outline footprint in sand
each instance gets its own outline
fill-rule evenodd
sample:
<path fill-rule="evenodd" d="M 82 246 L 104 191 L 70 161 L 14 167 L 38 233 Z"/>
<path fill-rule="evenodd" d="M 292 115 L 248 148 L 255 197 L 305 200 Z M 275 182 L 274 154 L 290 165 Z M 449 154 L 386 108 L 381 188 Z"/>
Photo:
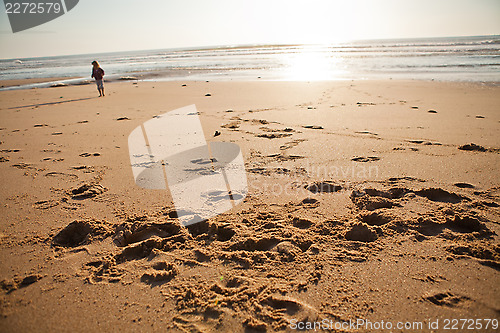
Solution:
<path fill-rule="evenodd" d="M 311 221 L 307 219 L 295 217 L 294 219 L 293 217 L 292 223 L 294 226 L 300 229 L 306 229 L 311 227 L 314 223 Z M 278 246 L 281 244 L 283 243 L 279 243 Z M 279 252 L 279 249 L 278 250 Z"/>
<path fill-rule="evenodd" d="M 408 140 L 408 142 L 416 144 L 431 145 L 443 145 L 440 143 L 436 142 L 432 142 L 421 140 Z"/>
<path fill-rule="evenodd" d="M 102 194 L 93 198 L 92 197 L 92 201 L 102 203 L 111 203 L 115 201 L 119 196 L 120 195 L 108 193 L 106 194 Z"/>
<path fill-rule="evenodd" d="M 304 156 L 298 155 L 290 155 L 285 153 L 287 152 L 283 152 L 281 153 L 271 154 L 266 156 L 266 157 L 275 159 L 281 161 L 286 161 L 300 159 L 304 158 Z"/>
<path fill-rule="evenodd" d="M 354 133 L 359 134 L 364 134 L 376 136 L 379 134 L 367 131 L 357 131 Z"/>
<path fill-rule="evenodd" d="M 474 151 L 485 152 L 489 149 L 486 149 L 485 147 L 472 143 L 468 144 L 466 144 L 458 147 L 459 150 L 470 151 Z"/>
<path fill-rule="evenodd" d="M 461 195 L 451 192 L 445 190 L 440 188 L 428 188 L 413 192 L 419 196 L 424 197 L 432 201 L 437 202 L 458 203 L 464 200 L 467 201 L 471 201 L 470 199 Z"/>
<path fill-rule="evenodd" d="M 62 208 L 66 210 L 72 211 L 77 210 L 83 207 L 83 205 L 79 203 L 71 202 L 68 201 L 66 197 L 61 200 L 62 204 Z"/>
<path fill-rule="evenodd" d="M 356 103 L 358 107 L 365 106 L 371 106 L 376 105 L 375 103 L 367 102 L 358 102 Z"/>
<path fill-rule="evenodd" d="M 78 170 L 91 170 L 95 169 L 91 166 L 85 165 L 80 165 L 76 166 L 72 166 L 71 169 Z"/>
<path fill-rule="evenodd" d="M 449 292 L 445 292 L 441 293 L 438 293 L 426 296 L 423 296 L 423 299 L 432 303 L 439 306 L 453 307 L 457 307 L 458 306 L 462 303 L 468 300 L 470 300 L 470 298 L 463 296 L 454 295 L 453 293 Z"/>
<path fill-rule="evenodd" d="M 323 181 L 321 182 L 316 182 L 305 186 L 305 189 L 313 193 L 330 193 L 337 192 L 341 190 L 342 190 L 342 186 L 329 181 Z"/>
<path fill-rule="evenodd" d="M 488 245 L 484 243 L 475 245 L 473 244 L 461 243 L 463 244 L 455 244 L 447 247 L 446 250 L 451 253 L 458 256 L 463 257 L 465 256 L 477 259 L 478 263 L 499 270 L 500 268 L 500 262 L 498 256 L 495 254 L 499 252 L 496 245 Z"/>
<path fill-rule="evenodd" d="M 50 172 L 43 175 L 46 177 L 53 177 L 65 179 L 71 179 L 73 180 L 78 179 L 78 176 L 74 174 L 70 174 L 59 172 Z"/>
<path fill-rule="evenodd" d="M 256 135 L 258 137 L 270 139 L 280 138 L 287 137 L 291 136 L 293 134 L 287 133 L 265 133 Z"/>
<path fill-rule="evenodd" d="M 388 223 L 392 221 L 394 218 L 393 216 L 388 214 L 389 213 L 381 212 L 363 212 L 358 215 L 359 219 L 363 222 L 371 226 L 380 226 Z"/>
<path fill-rule="evenodd" d="M 252 119 L 251 122 L 253 124 L 261 124 L 265 125 L 270 123 L 266 120 L 262 119 Z"/>
<path fill-rule="evenodd" d="M 236 234 L 236 230 L 234 226 L 230 223 L 224 223 L 220 224 L 217 224 L 215 233 L 218 241 L 225 242 L 229 241 Z"/>
<path fill-rule="evenodd" d="M 345 239 L 353 241 L 366 242 L 370 242 L 375 241 L 378 237 L 376 231 L 367 225 L 363 223 L 356 223 L 351 226 L 351 227 L 344 235 Z"/>
<path fill-rule="evenodd" d="M 44 158 L 40 161 L 46 161 L 59 162 L 64 161 L 64 158 L 60 158 L 56 159 L 51 157 L 46 157 L 48 158 Z"/>
<path fill-rule="evenodd" d="M 155 271 L 144 273 L 141 278 L 141 281 L 148 284 L 157 285 L 169 282 L 171 280 L 179 273 L 178 267 L 174 264 L 161 261 L 161 262 L 154 263 L 152 267 Z"/>
<path fill-rule="evenodd" d="M 318 207 L 320 205 L 319 200 L 318 200 L 314 198 L 305 198 L 297 205 L 310 208 Z"/>
<path fill-rule="evenodd" d="M 280 150 L 285 150 L 290 149 L 298 145 L 302 142 L 307 141 L 304 139 L 298 139 L 288 142 L 287 141 L 284 145 L 280 146 Z"/>
<path fill-rule="evenodd" d="M 310 129 L 323 129 L 323 127 L 318 125 L 305 125 L 307 126 L 303 126 L 303 128 Z"/>
<path fill-rule="evenodd" d="M 92 198 L 103 193 L 107 191 L 107 188 L 99 184 L 91 184 L 85 183 L 81 185 L 70 190 L 69 193 L 71 195 L 72 199 L 81 200 Z"/>
<path fill-rule="evenodd" d="M 117 226 L 115 235 L 113 241 L 118 247 L 125 247 L 139 243 L 139 246 L 143 241 L 147 242 L 156 237 L 167 238 L 171 238 L 182 234 L 182 230 L 181 227 L 173 222 L 169 222 L 160 224 L 151 223 L 146 221 L 141 221 L 139 218 L 129 222 Z"/>
<path fill-rule="evenodd" d="M 17 289 L 23 288 L 32 284 L 40 280 L 43 276 L 39 274 L 30 274 L 21 279 L 20 277 L 15 277 L 14 279 L 10 280 L 4 280 L 0 281 L 2 288 L 5 292 L 9 293 Z"/>
<path fill-rule="evenodd" d="M 87 157 L 96 156 L 100 156 L 101 154 L 97 152 L 93 153 L 82 153 L 78 155 L 81 157 Z"/>
<path fill-rule="evenodd" d="M 14 164 L 11 166 L 19 169 L 35 169 L 31 164 L 27 163 L 20 163 L 16 164 Z"/>
<path fill-rule="evenodd" d="M 454 186 L 461 188 L 468 188 L 470 189 L 475 188 L 474 185 L 468 183 L 458 182 L 460 183 L 455 183 Z"/>
<path fill-rule="evenodd" d="M 307 171 L 305 169 L 301 168 L 294 168 L 293 170 L 286 168 L 279 167 L 275 168 L 270 168 L 257 167 L 253 168 L 249 168 L 247 171 L 249 172 L 267 176 L 270 176 L 274 174 L 287 175 L 307 175 Z M 285 157 L 277 158 L 277 160 L 282 161 L 297 159 L 297 157 L 292 157 L 287 158 Z M 301 158 L 303 157 L 298 157 Z"/>
<path fill-rule="evenodd" d="M 61 150 L 53 149 L 42 149 L 44 150 L 40 150 L 40 152 L 47 153 L 53 153 L 57 154 L 62 152 Z"/>
<path fill-rule="evenodd" d="M 364 162 L 379 161 L 380 159 L 380 157 L 374 156 L 371 156 L 367 157 L 356 157 L 351 159 L 352 161 L 359 162 Z"/>
<path fill-rule="evenodd" d="M 61 203 L 59 201 L 55 200 L 41 200 L 34 203 L 33 206 L 36 209 L 44 210 L 49 209 L 53 207 L 57 206 Z"/>
<path fill-rule="evenodd" d="M 270 307 L 276 311 L 287 314 L 291 316 L 297 316 L 302 319 L 307 318 L 314 320 L 318 315 L 316 309 L 309 305 L 303 302 L 293 298 L 285 296 L 277 295 L 271 295 L 262 300 L 262 304 L 266 305 Z"/>
<path fill-rule="evenodd" d="M 465 215 L 463 216 L 455 215 L 453 219 L 447 219 L 446 226 L 451 230 L 461 233 L 467 233 L 480 232 L 484 234 L 491 234 L 491 232 L 486 226 L 486 225 L 477 218 Z"/>
<path fill-rule="evenodd" d="M 102 239 L 112 234 L 112 231 L 108 224 L 100 221 L 89 220 L 77 221 L 72 222 L 58 233 L 52 240 L 52 244 L 56 246 L 69 247 L 74 247 L 90 243 L 93 240 Z"/>
<path fill-rule="evenodd" d="M 227 124 L 225 124 L 221 126 L 222 128 L 235 129 L 239 128 L 239 122 L 233 121 L 235 122 L 231 122 Z"/>

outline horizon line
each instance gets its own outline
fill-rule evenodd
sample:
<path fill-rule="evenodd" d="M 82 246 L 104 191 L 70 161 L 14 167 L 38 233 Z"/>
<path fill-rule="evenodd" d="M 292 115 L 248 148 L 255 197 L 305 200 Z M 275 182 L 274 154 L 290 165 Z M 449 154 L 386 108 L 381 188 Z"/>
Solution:
<path fill-rule="evenodd" d="M 331 45 L 340 45 L 348 43 L 360 42 L 383 41 L 403 41 L 429 39 L 469 38 L 478 37 L 500 37 L 500 34 L 492 34 L 488 35 L 471 35 L 449 36 L 416 37 L 402 38 L 383 38 L 361 39 L 343 40 L 343 41 L 323 43 L 261 43 L 239 44 L 227 44 L 198 46 L 190 46 L 167 48 L 141 49 L 137 49 L 114 51 L 110 51 L 94 53 L 83 53 L 69 54 L 53 55 L 29 57 L 0 58 L 0 61 L 38 59 L 78 56 L 95 55 L 108 55 L 129 52 L 141 52 L 164 51 L 199 51 L 206 50 L 229 49 L 247 48 L 266 47 L 279 47 L 308 46 Z"/>

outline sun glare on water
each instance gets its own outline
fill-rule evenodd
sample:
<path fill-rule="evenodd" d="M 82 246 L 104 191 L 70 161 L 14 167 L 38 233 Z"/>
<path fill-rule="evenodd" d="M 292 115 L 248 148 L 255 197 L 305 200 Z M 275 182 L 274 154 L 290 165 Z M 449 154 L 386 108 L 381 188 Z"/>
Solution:
<path fill-rule="evenodd" d="M 294 81 L 315 81 L 330 80 L 339 78 L 343 71 L 340 69 L 340 59 L 330 52 L 327 52 L 326 47 L 306 47 L 306 46 L 298 50 L 298 52 L 290 55 L 285 60 L 285 78 Z"/>

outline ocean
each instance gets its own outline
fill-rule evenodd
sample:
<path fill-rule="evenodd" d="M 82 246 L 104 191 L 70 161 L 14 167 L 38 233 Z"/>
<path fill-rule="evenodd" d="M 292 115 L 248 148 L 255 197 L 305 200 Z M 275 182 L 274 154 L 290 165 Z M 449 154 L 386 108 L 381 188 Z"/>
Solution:
<path fill-rule="evenodd" d="M 106 72 L 106 78 L 111 80 L 129 76 L 136 76 L 144 80 L 280 80 L 303 81 L 327 80 L 376 79 L 407 79 L 449 81 L 490 82 L 500 82 L 500 35 L 488 36 L 412 39 L 355 41 L 329 45 L 260 45 L 228 46 L 204 48 L 152 50 L 94 54 L 0 60 L 0 80 L 15 79 L 74 77 L 78 79 L 64 82 L 70 84 L 78 84 L 90 79 L 91 67 L 90 63 L 97 59 Z M 47 86 L 51 84 L 48 83 L 28 86 Z"/>

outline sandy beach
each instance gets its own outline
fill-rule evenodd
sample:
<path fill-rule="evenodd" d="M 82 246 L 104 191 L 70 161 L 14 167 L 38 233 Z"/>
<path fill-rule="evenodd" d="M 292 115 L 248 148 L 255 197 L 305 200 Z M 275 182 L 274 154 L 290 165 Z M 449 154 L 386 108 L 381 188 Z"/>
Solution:
<path fill-rule="evenodd" d="M 454 320 L 469 319 L 488 327 L 480 332 L 494 332 L 493 322 L 500 320 L 500 177 L 500 86 L 471 83 L 386 80 L 302 82 L 261 81 L 245 82 L 114 82 L 106 85 L 106 97 L 99 98 L 94 85 L 8 91 L 0 92 L 0 172 L 1 176 L 0 265 L 0 332 L 294 332 L 294 325 L 322 322 L 331 332 L 449 332 Z M 207 142 L 236 142 L 243 154 L 249 191 L 242 204 L 225 213 L 187 228 L 180 225 L 168 191 L 143 189 L 135 184 L 131 169 L 127 139 L 131 131 L 153 117 L 195 103 Z M 341 324 L 356 321 L 356 327 Z"/>

